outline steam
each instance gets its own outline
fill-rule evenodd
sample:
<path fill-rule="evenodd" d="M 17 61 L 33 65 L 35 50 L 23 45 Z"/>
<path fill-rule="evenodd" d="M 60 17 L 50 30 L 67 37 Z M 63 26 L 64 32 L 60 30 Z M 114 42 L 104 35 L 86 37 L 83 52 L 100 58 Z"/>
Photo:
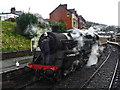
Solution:
<path fill-rule="evenodd" d="M 24 34 L 28 36 L 30 38 L 34 37 L 37 33 L 38 27 L 37 29 L 37 25 L 30 25 L 32 24 L 28 25 L 26 31 L 25 29 Z"/>
<path fill-rule="evenodd" d="M 97 64 L 98 60 L 98 56 L 99 54 L 98 50 L 99 48 L 97 44 L 95 44 L 92 46 L 92 50 L 89 58 L 86 66 L 90 66 L 96 64 Z"/>
<path fill-rule="evenodd" d="M 74 49 L 73 47 L 73 51 L 80 51 L 81 47 L 85 46 L 84 45 L 83 36 L 84 35 L 83 31 L 82 31 L 78 29 L 74 28 L 69 30 L 68 29 L 68 33 L 70 30 L 71 33 L 70 34 L 74 40 L 78 42 L 78 44 Z"/>
<path fill-rule="evenodd" d="M 98 46 L 98 44 L 96 43 L 92 46 L 92 50 L 87 63 L 86 66 L 89 67 L 93 65 L 97 64 L 98 60 L 98 58 L 101 52 L 102 53 L 104 49 L 104 47 L 102 46 Z"/>
<path fill-rule="evenodd" d="M 84 31 L 81 30 L 76 28 L 70 29 L 67 31 L 70 32 L 71 35 L 74 40 L 78 41 L 78 43 L 77 47 L 73 48 L 73 51 L 78 51 L 76 50 L 80 51 L 80 50 L 84 45 L 84 39 L 83 41 L 84 36 L 89 35 L 91 35 L 93 38 L 95 34 L 93 33 L 95 33 L 95 29 L 92 27 L 91 26 L 88 30 Z"/>
<path fill-rule="evenodd" d="M 38 30 L 37 33 L 37 34 L 33 39 L 32 37 L 32 41 L 34 41 L 33 47 L 36 48 L 37 47 L 40 36 L 43 34 L 42 30 Z"/>
<path fill-rule="evenodd" d="M 95 30 L 93 27 L 90 27 L 89 29 L 85 31 L 85 33 L 90 35 L 93 36 L 94 36 Z"/>
<path fill-rule="evenodd" d="M 69 30 L 68 29 L 68 33 L 69 31 L 74 40 L 78 41 L 78 43 L 77 47 L 73 48 L 73 51 L 79 51 L 84 45 L 84 39 L 83 41 L 84 36 L 89 35 L 91 35 L 93 38 L 95 35 L 95 29 L 92 27 L 91 27 L 87 30 L 83 31 L 79 29 L 74 28 Z M 98 56 L 100 55 L 100 52 L 101 54 L 104 49 L 104 47 L 98 46 L 98 41 L 96 41 L 94 45 L 92 47 L 91 54 L 90 55 L 86 66 L 88 66 L 89 68 L 89 66 L 97 64 L 98 60 Z"/>
<path fill-rule="evenodd" d="M 34 45 L 33 46 L 34 48 L 37 47 L 38 42 L 39 38 L 42 33 L 41 31 L 43 30 L 38 30 L 38 29 L 37 25 L 33 24 L 29 24 L 27 27 L 27 28 L 24 32 L 24 34 L 28 36 L 33 42 L 34 40 Z"/>
<path fill-rule="evenodd" d="M 73 47 L 73 51 L 78 51 L 76 50 L 80 51 L 81 47 L 83 47 L 84 43 L 83 38 L 83 36 L 79 36 L 78 38 L 74 38 L 77 42 L 78 40 L 78 44 L 74 49 Z"/>
<path fill-rule="evenodd" d="M 101 46 L 99 46 L 99 52 L 102 53 L 105 47 Z"/>
<path fill-rule="evenodd" d="M 33 42 L 34 40 L 34 44 L 33 47 L 36 48 L 38 47 L 38 43 L 40 36 L 44 33 L 48 31 L 50 31 L 50 29 L 46 29 L 42 30 L 44 29 L 38 29 L 36 26 L 37 31 L 36 34 L 37 35 L 33 37 L 32 40 Z"/>

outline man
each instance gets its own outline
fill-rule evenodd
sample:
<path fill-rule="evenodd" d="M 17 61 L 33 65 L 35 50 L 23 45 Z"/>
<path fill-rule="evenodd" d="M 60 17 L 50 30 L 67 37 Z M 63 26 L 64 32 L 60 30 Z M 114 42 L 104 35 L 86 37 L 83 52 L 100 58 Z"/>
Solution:
<path fill-rule="evenodd" d="M 46 37 L 42 40 L 41 44 L 41 48 L 43 59 L 43 64 L 49 64 L 49 54 L 50 54 L 49 41 L 50 39 L 47 37 Z"/>

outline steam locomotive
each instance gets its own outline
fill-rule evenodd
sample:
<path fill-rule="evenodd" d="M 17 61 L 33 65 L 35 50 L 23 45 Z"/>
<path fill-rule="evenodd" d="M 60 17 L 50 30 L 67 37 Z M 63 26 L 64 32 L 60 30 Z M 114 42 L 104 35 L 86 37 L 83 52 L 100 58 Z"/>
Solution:
<path fill-rule="evenodd" d="M 81 41 L 82 40 L 84 45 L 79 47 L 80 42 L 74 36 L 70 30 L 68 33 L 63 33 L 47 32 L 41 35 L 41 36 L 38 43 L 38 48 L 34 53 L 33 61 L 29 64 L 28 63 L 29 68 L 36 72 L 38 77 L 42 77 L 47 78 L 54 81 L 60 81 L 63 75 L 65 76 L 71 72 L 74 72 L 76 69 L 81 67 L 85 65 L 83 64 L 86 64 L 87 60 L 83 58 L 88 56 L 87 55 L 91 52 L 92 45 L 98 40 L 98 38 L 96 34 L 93 38 L 91 35 L 87 35 L 83 36 L 81 35 L 83 34 L 79 33 L 79 37 L 82 37 Z M 50 51 L 49 60 L 49 64 L 45 65 L 41 62 L 43 62 L 43 55 L 41 50 L 41 46 L 42 40 L 44 40 L 46 36 L 50 39 L 49 42 Z"/>

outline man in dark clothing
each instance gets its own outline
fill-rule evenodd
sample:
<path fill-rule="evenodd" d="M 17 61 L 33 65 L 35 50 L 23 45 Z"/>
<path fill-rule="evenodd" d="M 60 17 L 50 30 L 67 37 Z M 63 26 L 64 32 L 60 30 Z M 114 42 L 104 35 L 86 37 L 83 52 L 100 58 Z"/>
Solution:
<path fill-rule="evenodd" d="M 41 50 L 43 54 L 43 64 L 49 64 L 49 54 L 50 54 L 49 41 L 50 40 L 47 36 L 46 38 L 42 40 L 41 46 Z"/>

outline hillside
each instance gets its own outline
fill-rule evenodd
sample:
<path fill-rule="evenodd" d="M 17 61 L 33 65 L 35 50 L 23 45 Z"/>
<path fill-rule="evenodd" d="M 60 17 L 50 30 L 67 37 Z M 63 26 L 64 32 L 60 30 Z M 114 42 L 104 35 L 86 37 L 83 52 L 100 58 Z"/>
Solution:
<path fill-rule="evenodd" d="M 16 23 L 14 22 L 2 21 L 2 49 L 3 53 L 5 51 L 12 51 L 17 50 L 30 49 L 30 40 L 23 36 L 17 33 L 15 35 L 15 30 L 14 29 L 16 25 Z"/>

